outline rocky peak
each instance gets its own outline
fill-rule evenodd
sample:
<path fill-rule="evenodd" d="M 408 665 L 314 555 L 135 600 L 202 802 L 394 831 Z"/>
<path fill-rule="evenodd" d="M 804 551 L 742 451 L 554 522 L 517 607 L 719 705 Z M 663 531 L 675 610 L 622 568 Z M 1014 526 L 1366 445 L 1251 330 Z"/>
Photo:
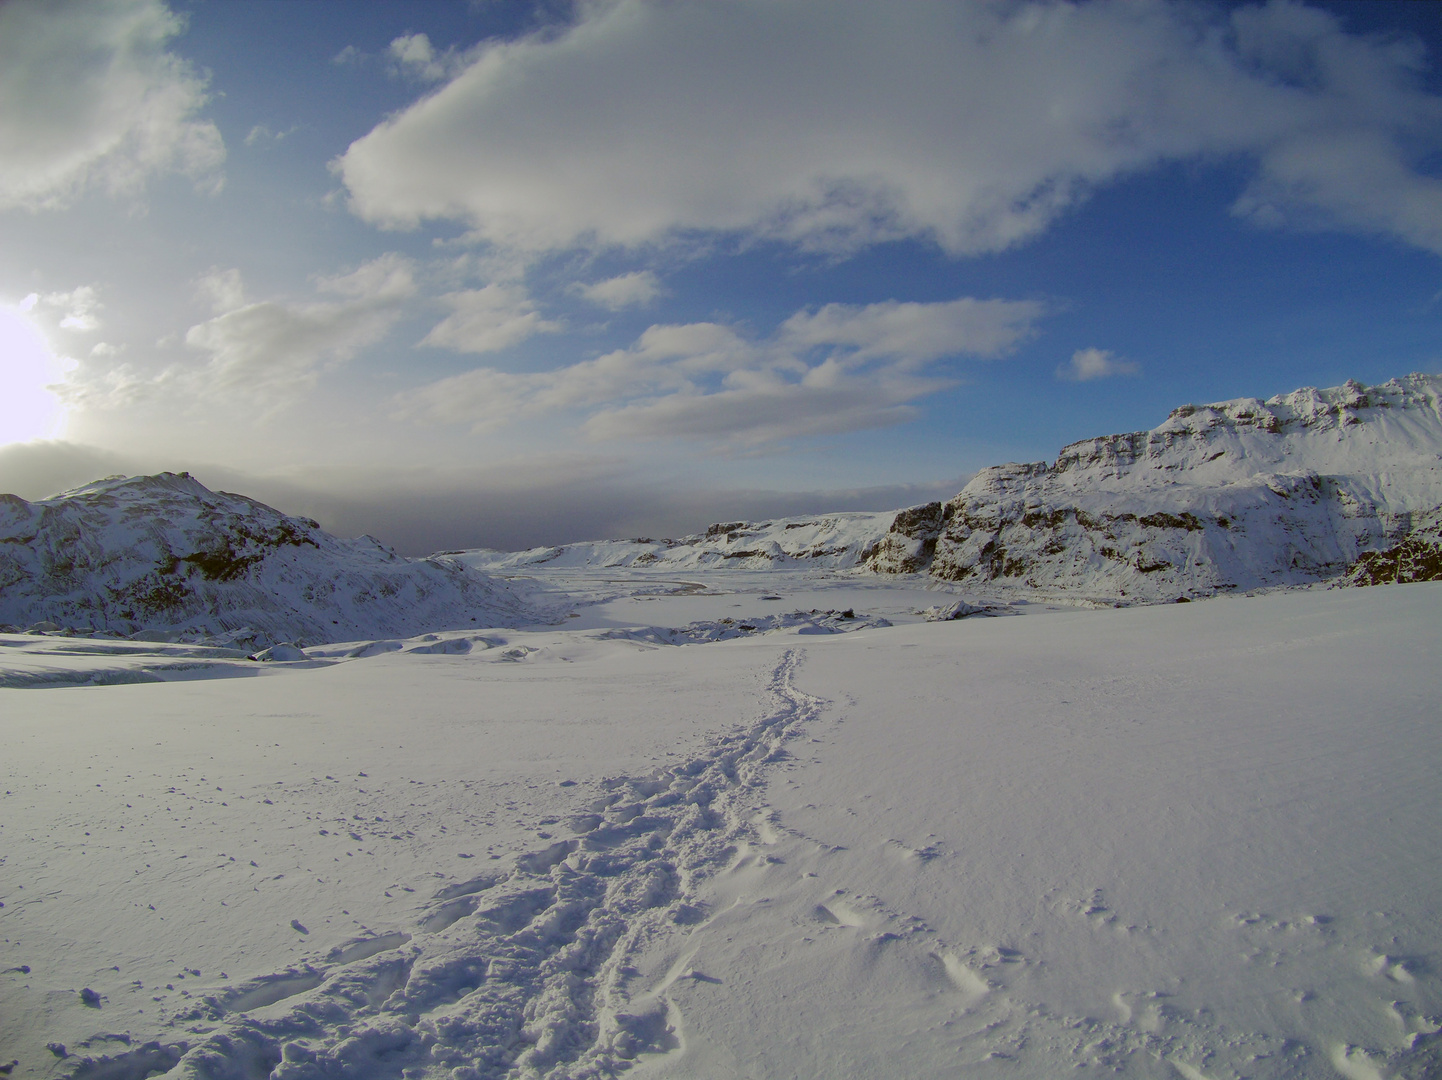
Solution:
<path fill-rule="evenodd" d="M 1370 387 L 1352 381 L 1330 389 L 1306 388 L 1265 400 L 1250 398 L 1177 408 L 1155 429 L 1082 439 L 1063 448 L 1054 462 L 1015 463 L 984 469 L 949 503 L 902 510 L 887 535 L 867 551 L 866 565 L 881 572 L 915 572 L 987 586 L 1082 591 L 1104 600 L 1150 599 L 1343 575 L 1365 552 L 1391 549 L 1442 505 L 1442 376 L 1415 374 Z M 1413 553 L 1409 566 L 1431 565 Z"/>

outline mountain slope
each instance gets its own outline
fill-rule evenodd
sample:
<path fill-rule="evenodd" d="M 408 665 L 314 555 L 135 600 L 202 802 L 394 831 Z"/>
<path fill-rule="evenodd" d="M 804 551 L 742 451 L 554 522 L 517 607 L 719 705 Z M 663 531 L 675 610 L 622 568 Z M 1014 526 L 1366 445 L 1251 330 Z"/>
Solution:
<path fill-rule="evenodd" d="M 565 568 L 648 568 L 660 570 L 761 569 L 776 567 L 820 569 L 844 569 L 856 567 L 866 549 L 885 533 L 895 511 L 875 513 L 849 512 L 775 519 L 760 523 L 726 522 L 711 525 L 705 533 L 678 538 L 589 541 L 511 553 L 482 549 L 448 553 L 474 567 L 490 570 L 512 570 L 536 567 Z"/>
<path fill-rule="evenodd" d="M 291 517 L 244 496 L 210 491 L 186 473 L 107 479 L 34 503 L 0 494 L 0 622 L 24 626 L 42 622 L 129 634 L 147 630 L 232 639 L 247 646 L 282 641 L 309 643 L 412 634 L 448 627 L 502 625 L 535 618 L 507 587 L 449 558 L 406 559 L 369 537 L 346 540 L 328 535 L 311 519 Z"/>
<path fill-rule="evenodd" d="M 1055 463 L 1008 464 L 983 470 L 952 500 L 903 511 L 862 562 L 879 573 L 918 572 L 984 589 L 1020 587 L 1105 601 L 1156 600 L 1342 577 L 1357 583 L 1425 579 L 1436 566 L 1442 509 L 1442 376 L 1415 374 L 1369 388 L 1353 382 L 1328 390 L 1305 389 L 1265 400 L 1246 398 L 1205 406 L 1182 406 L 1153 430 L 1087 439 L 1063 448 Z"/>

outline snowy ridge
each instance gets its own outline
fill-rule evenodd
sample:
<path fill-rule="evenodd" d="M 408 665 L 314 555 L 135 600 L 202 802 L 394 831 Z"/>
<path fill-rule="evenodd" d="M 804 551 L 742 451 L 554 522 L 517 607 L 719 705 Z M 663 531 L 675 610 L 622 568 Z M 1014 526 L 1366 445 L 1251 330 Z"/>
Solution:
<path fill-rule="evenodd" d="M 1084 440 L 1064 447 L 1054 463 L 1008 464 L 983 470 L 951 501 L 912 508 L 897 515 L 888 534 L 867 552 L 863 564 L 882 573 L 928 572 L 936 578 L 988 589 L 1022 588 L 1104 601 L 1153 601 L 1337 578 L 1350 573 L 1354 583 L 1402 579 L 1420 580 L 1437 557 L 1436 538 L 1442 515 L 1442 376 L 1415 374 L 1370 388 L 1354 382 L 1326 390 L 1304 389 L 1263 401 L 1253 398 L 1178 408 L 1156 429 Z"/>
<path fill-rule="evenodd" d="M 614 1076 L 638 1056 L 677 1050 L 679 1020 L 662 987 L 633 990 L 628 960 L 656 939 L 708 920 L 706 910 L 693 903 L 698 885 L 733 864 L 757 831 L 756 818 L 768 766 L 785 758 L 784 744 L 820 713 L 825 703 L 792 687 L 802 653 L 788 649 L 770 674 L 771 707 L 746 728 L 714 738 L 694 757 L 646 776 L 604 779 L 588 811 L 569 820 L 572 837 L 520 856 L 511 865 L 440 889 L 410 929 L 359 940 L 305 963 L 191 999 L 168 1022 L 193 1037 L 151 1042 L 123 1054 L 82 1059 L 70 1068 L 73 1080 L 138 1080 L 156 1070 L 176 1077 L 215 1080 L 269 1075 L 275 1080 L 434 1074 L 440 1068 L 456 1080 L 509 1077 L 592 1078 Z"/>
<path fill-rule="evenodd" d="M 314 520 L 288 516 L 245 496 L 210 491 L 187 473 L 105 479 L 35 503 L 0 494 L 0 623 L 132 634 L 145 630 L 250 647 L 281 641 L 315 643 L 392 635 L 408 636 L 444 627 L 506 625 L 526 617 L 525 607 L 507 586 L 448 558 L 405 559 L 368 536 L 344 541 L 323 532 Z"/>
<path fill-rule="evenodd" d="M 556 569 L 613 568 L 670 570 L 795 568 L 848 569 L 858 565 L 867 547 L 885 533 L 895 512 L 868 513 L 850 512 L 815 516 L 799 516 L 754 523 L 739 521 L 712 524 L 705 533 L 674 539 L 600 540 L 508 553 L 479 549 L 445 554 L 478 569 L 494 571 L 547 567 Z"/>

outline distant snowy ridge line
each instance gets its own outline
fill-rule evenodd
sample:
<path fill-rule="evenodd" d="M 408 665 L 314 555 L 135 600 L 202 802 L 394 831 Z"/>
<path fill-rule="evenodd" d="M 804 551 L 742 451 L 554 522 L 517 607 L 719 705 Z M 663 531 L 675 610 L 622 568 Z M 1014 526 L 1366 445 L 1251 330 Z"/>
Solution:
<path fill-rule="evenodd" d="M 209 642 L 252 649 L 283 641 L 311 643 L 392 635 L 409 636 L 436 629 L 514 625 L 547 618 L 518 588 L 448 558 L 405 559 L 373 538 L 340 539 L 324 532 L 314 520 L 286 515 L 245 496 L 210 491 L 187 474 L 164 473 L 147 477 L 111 477 L 32 504 L 12 495 L 0 496 L 0 623 L 21 627 L 77 628 L 77 632 Z"/>
<path fill-rule="evenodd" d="M 703 533 L 678 538 L 589 541 L 511 552 L 476 549 L 443 553 L 477 568 L 491 572 L 536 569 L 616 569 L 670 571 L 731 568 L 738 569 L 786 568 L 841 570 L 858 566 L 866 546 L 885 533 L 896 511 L 848 512 L 780 518 L 755 523 L 741 521 L 714 523 Z"/>
<path fill-rule="evenodd" d="M 680 538 L 592 541 L 511 553 L 480 550 L 447 553 L 473 567 L 493 572 L 605 568 L 654 571 L 794 568 L 923 575 L 993 594 L 1023 591 L 1061 602 L 1100 604 L 1160 601 L 1323 581 L 1352 584 L 1434 579 L 1440 574 L 1442 506 L 1442 376 L 1415 374 L 1370 387 L 1351 381 L 1339 387 L 1178 408 L 1156 429 L 1085 439 L 1063 447 L 1055 461 L 985 468 L 953 499 L 886 513 L 849 513 L 714 524 L 703 533 Z"/>
<path fill-rule="evenodd" d="M 323 1080 L 439 1069 L 458 1080 L 545 1076 L 551 1080 L 594 1080 L 615 1075 L 640 1056 L 678 1050 L 681 1016 L 661 985 L 646 989 L 631 985 L 636 972 L 627 964 L 642 948 L 685 927 L 704 925 L 709 913 L 695 902 L 699 885 L 732 865 L 757 833 L 755 820 L 768 770 L 786 757 L 785 744 L 821 713 L 826 703 L 793 687 L 792 678 L 804 654 L 787 649 L 765 684 L 771 703 L 759 718 L 732 734 L 713 737 L 690 759 L 643 776 L 601 779 L 595 799 L 569 822 L 573 837 L 516 857 L 514 863 L 441 888 L 407 929 L 362 939 L 287 969 L 200 992 L 161 1022 L 172 1032 L 125 1053 L 78 1059 L 69 1069 L 70 1080 L 139 1080 L 160 1070 L 181 1080 L 240 1080 L 267 1075 L 276 1080 Z"/>

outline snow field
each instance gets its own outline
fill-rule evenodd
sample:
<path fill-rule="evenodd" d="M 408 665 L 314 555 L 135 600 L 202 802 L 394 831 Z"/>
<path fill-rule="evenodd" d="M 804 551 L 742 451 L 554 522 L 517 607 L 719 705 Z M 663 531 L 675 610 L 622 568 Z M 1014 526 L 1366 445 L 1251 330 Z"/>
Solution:
<path fill-rule="evenodd" d="M 810 646 L 797 684 L 834 702 L 789 771 L 774 778 L 753 856 L 717 882 L 717 919 L 653 960 L 655 972 L 677 955 L 715 982 L 680 982 L 667 992 L 681 1018 L 687 1052 L 658 1075 L 993 1076 L 1430 1077 L 1442 1067 L 1442 912 L 1435 901 L 1442 870 L 1439 702 L 1442 588 L 1282 593 L 1185 605 L 899 628 Z"/>
<path fill-rule="evenodd" d="M 18 1059 L 11 1076 L 343 1077 L 821 1076 L 1425 1077 L 1439 1069 L 1442 843 L 1437 665 L 1442 589 L 1431 585 L 1289 592 L 1172 606 L 879 626 L 940 597 L 817 583 L 827 608 L 855 607 L 859 619 L 801 622 L 700 645 L 723 618 L 754 619 L 774 604 L 736 578 L 737 592 L 598 583 L 571 630 L 507 632 L 466 652 L 422 651 L 468 635 L 358 645 L 296 664 L 224 660 L 269 677 L 0 692 L 0 951 L 0 1060 Z M 639 607 L 656 628 L 708 621 L 700 635 L 669 639 L 623 618 Z"/>

